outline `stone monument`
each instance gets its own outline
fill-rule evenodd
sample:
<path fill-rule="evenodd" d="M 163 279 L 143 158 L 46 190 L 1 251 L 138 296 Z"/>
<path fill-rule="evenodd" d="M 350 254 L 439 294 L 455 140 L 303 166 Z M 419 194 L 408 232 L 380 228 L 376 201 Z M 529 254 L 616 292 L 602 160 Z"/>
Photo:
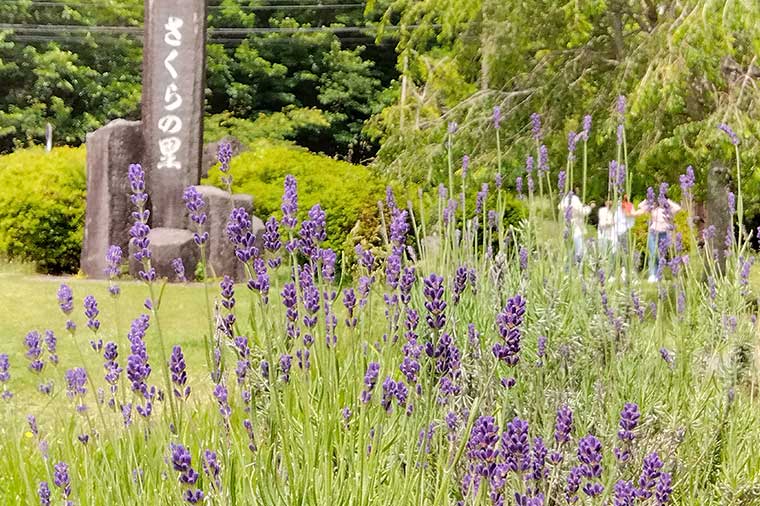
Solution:
<path fill-rule="evenodd" d="M 206 0 L 145 0 L 145 12 L 142 108 L 144 143 L 143 167 L 146 172 L 146 184 L 150 191 L 153 227 L 182 228 L 185 223 L 185 212 L 181 198 L 185 187 L 199 184 L 203 145 L 203 119 L 205 78 Z"/>
<path fill-rule="evenodd" d="M 192 277 L 199 259 L 198 248 L 193 243 L 190 223 L 182 198 L 185 187 L 199 185 L 203 164 L 203 122 L 205 75 L 206 0 L 145 0 L 145 29 L 141 121 L 116 120 L 87 136 L 87 205 L 81 267 L 85 274 L 94 278 L 103 278 L 106 265 L 105 255 L 110 245 L 119 245 L 126 254 L 129 250 L 132 207 L 128 195 L 127 169 L 131 163 L 142 163 L 146 176 L 151 231 L 149 235 L 152 263 L 159 275 L 173 280 L 171 261 L 178 257 L 183 261 L 188 279 Z M 231 195 L 219 188 L 199 187 L 210 217 L 206 225 L 209 234 L 208 265 L 211 274 L 219 276 L 226 274 L 241 280 L 245 275 L 225 237 L 226 219 L 233 205 L 245 208 L 251 215 L 252 199 L 249 195 Z M 260 220 L 252 216 L 255 232 L 261 241 L 264 227 Z M 136 274 L 140 267 L 134 262 L 130 262 L 130 272 Z"/>

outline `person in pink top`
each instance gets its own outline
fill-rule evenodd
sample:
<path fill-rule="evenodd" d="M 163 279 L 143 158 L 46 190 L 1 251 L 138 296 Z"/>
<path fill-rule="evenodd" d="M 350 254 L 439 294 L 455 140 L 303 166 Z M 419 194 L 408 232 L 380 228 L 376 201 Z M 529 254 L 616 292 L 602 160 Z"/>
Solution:
<path fill-rule="evenodd" d="M 638 216 L 648 212 L 650 216 L 648 237 L 647 244 L 649 252 L 649 277 L 648 281 L 652 283 L 657 281 L 657 271 L 660 259 L 659 257 L 660 245 L 668 241 L 670 232 L 674 229 L 673 220 L 674 215 L 681 210 L 681 206 L 667 197 L 667 185 L 662 185 L 659 197 L 654 199 L 654 191 L 650 188 L 647 195 L 647 199 L 639 204 L 639 208 L 630 215 L 634 216 Z"/>

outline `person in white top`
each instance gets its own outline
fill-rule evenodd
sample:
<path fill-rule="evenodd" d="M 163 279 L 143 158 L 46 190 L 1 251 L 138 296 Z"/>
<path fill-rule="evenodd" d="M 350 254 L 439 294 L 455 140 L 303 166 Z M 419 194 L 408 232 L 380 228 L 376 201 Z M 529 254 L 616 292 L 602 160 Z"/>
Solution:
<path fill-rule="evenodd" d="M 584 205 L 574 192 L 570 192 L 561 199 L 559 206 L 559 210 L 563 213 L 564 219 L 568 221 L 572 232 L 573 238 L 575 259 L 578 261 L 582 260 L 585 251 L 584 242 L 584 236 L 585 220 L 594 206 L 593 202 L 589 205 Z"/>
<path fill-rule="evenodd" d="M 608 199 L 604 206 L 599 209 L 598 214 L 598 229 L 597 236 L 600 253 L 607 256 L 613 255 L 617 249 L 616 238 L 616 229 L 615 216 L 612 211 L 612 202 Z"/>

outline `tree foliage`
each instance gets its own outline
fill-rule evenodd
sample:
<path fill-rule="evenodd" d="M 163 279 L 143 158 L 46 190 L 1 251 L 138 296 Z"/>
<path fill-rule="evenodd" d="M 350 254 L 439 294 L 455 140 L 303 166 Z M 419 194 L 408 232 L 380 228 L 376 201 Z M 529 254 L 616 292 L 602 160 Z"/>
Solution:
<path fill-rule="evenodd" d="M 626 95 L 629 103 L 625 123 L 630 168 L 635 172 L 634 188 L 637 192 L 662 180 L 674 184 L 687 165 L 694 165 L 700 181 L 705 182 L 707 165 L 715 158 L 731 163 L 734 151 L 716 127 L 723 122 L 732 125 L 742 138 L 743 176 L 759 187 L 753 173 L 758 165 L 758 108 L 760 104 L 760 3 L 738 0 L 541 0 L 526 2 L 419 0 L 391 0 L 375 6 L 384 9 L 384 25 L 400 28 L 399 67 L 404 77 L 394 86 L 394 104 L 375 117 L 366 130 L 382 140 L 378 163 L 396 175 L 423 180 L 433 164 L 439 176 L 446 161 L 444 138 L 448 121 L 460 123 L 454 146 L 456 159 L 469 152 L 475 165 L 495 166 L 495 137 L 490 119 L 493 106 L 500 105 L 504 118 L 500 134 L 507 167 L 514 178 L 524 165 L 526 155 L 535 151 L 529 124 L 530 113 L 541 112 L 554 175 L 566 163 L 568 131 L 579 131 L 584 114 L 593 114 L 594 122 L 588 158 L 597 182 L 596 195 L 606 192 L 607 161 L 616 158 L 615 133 L 619 118 L 615 110 L 617 95 Z"/>
<path fill-rule="evenodd" d="M 345 41 L 332 31 L 319 28 L 344 25 L 363 26 L 362 9 L 325 8 L 331 4 L 345 4 L 339 0 L 325 1 L 318 10 L 300 7 L 314 1 L 298 0 L 287 2 L 212 0 L 209 4 L 208 24 L 209 28 L 206 105 L 208 114 L 227 114 L 240 119 L 256 119 L 260 114 L 277 113 L 295 108 L 314 108 L 322 110 L 327 121 L 295 140 L 315 150 L 331 154 L 366 156 L 369 147 L 362 133 L 363 122 L 380 109 L 380 92 L 393 76 L 393 48 L 374 45 L 369 58 L 364 54 L 372 38 L 360 32 L 348 34 Z M 13 25 L 15 30 L 0 30 L 0 79 L 6 92 L 0 98 L 0 152 L 43 140 L 47 122 L 54 126 L 56 143 L 76 145 L 83 142 L 86 134 L 118 116 L 135 120 L 140 114 L 142 50 L 139 36 L 79 30 L 62 31 L 60 25 L 81 27 L 142 26 L 144 1 L 76 0 L 56 0 L 39 3 L 32 0 L 9 0 L 0 4 L 0 24 Z M 238 31 L 228 36 L 220 28 L 259 29 L 257 33 Z M 292 33 L 298 27 L 308 31 Z"/>

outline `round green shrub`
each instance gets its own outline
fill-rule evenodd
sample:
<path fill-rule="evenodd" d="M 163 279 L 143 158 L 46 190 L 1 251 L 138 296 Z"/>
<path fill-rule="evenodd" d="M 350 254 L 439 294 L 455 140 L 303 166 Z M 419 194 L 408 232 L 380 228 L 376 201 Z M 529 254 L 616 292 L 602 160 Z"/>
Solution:
<path fill-rule="evenodd" d="M 361 224 L 361 229 L 370 234 L 377 227 L 377 201 L 384 199 L 384 183 L 367 167 L 348 163 L 312 153 L 305 149 L 284 142 L 259 141 L 232 160 L 230 173 L 233 177 L 233 191 L 252 194 L 254 214 L 265 221 L 271 214 L 281 218 L 280 208 L 285 176 L 291 174 L 297 179 L 298 191 L 299 217 L 303 218 L 312 206 L 319 203 L 325 212 L 327 221 L 327 245 L 339 254 L 354 247 L 347 240 L 353 229 Z M 223 187 L 218 168 L 212 168 L 206 183 Z"/>
<path fill-rule="evenodd" d="M 0 254 L 12 259 L 34 262 L 40 272 L 55 274 L 78 271 L 82 241 L 85 207 L 85 147 L 76 148 L 58 147 L 47 154 L 42 147 L 19 150 L 7 155 L 0 156 Z"/>

